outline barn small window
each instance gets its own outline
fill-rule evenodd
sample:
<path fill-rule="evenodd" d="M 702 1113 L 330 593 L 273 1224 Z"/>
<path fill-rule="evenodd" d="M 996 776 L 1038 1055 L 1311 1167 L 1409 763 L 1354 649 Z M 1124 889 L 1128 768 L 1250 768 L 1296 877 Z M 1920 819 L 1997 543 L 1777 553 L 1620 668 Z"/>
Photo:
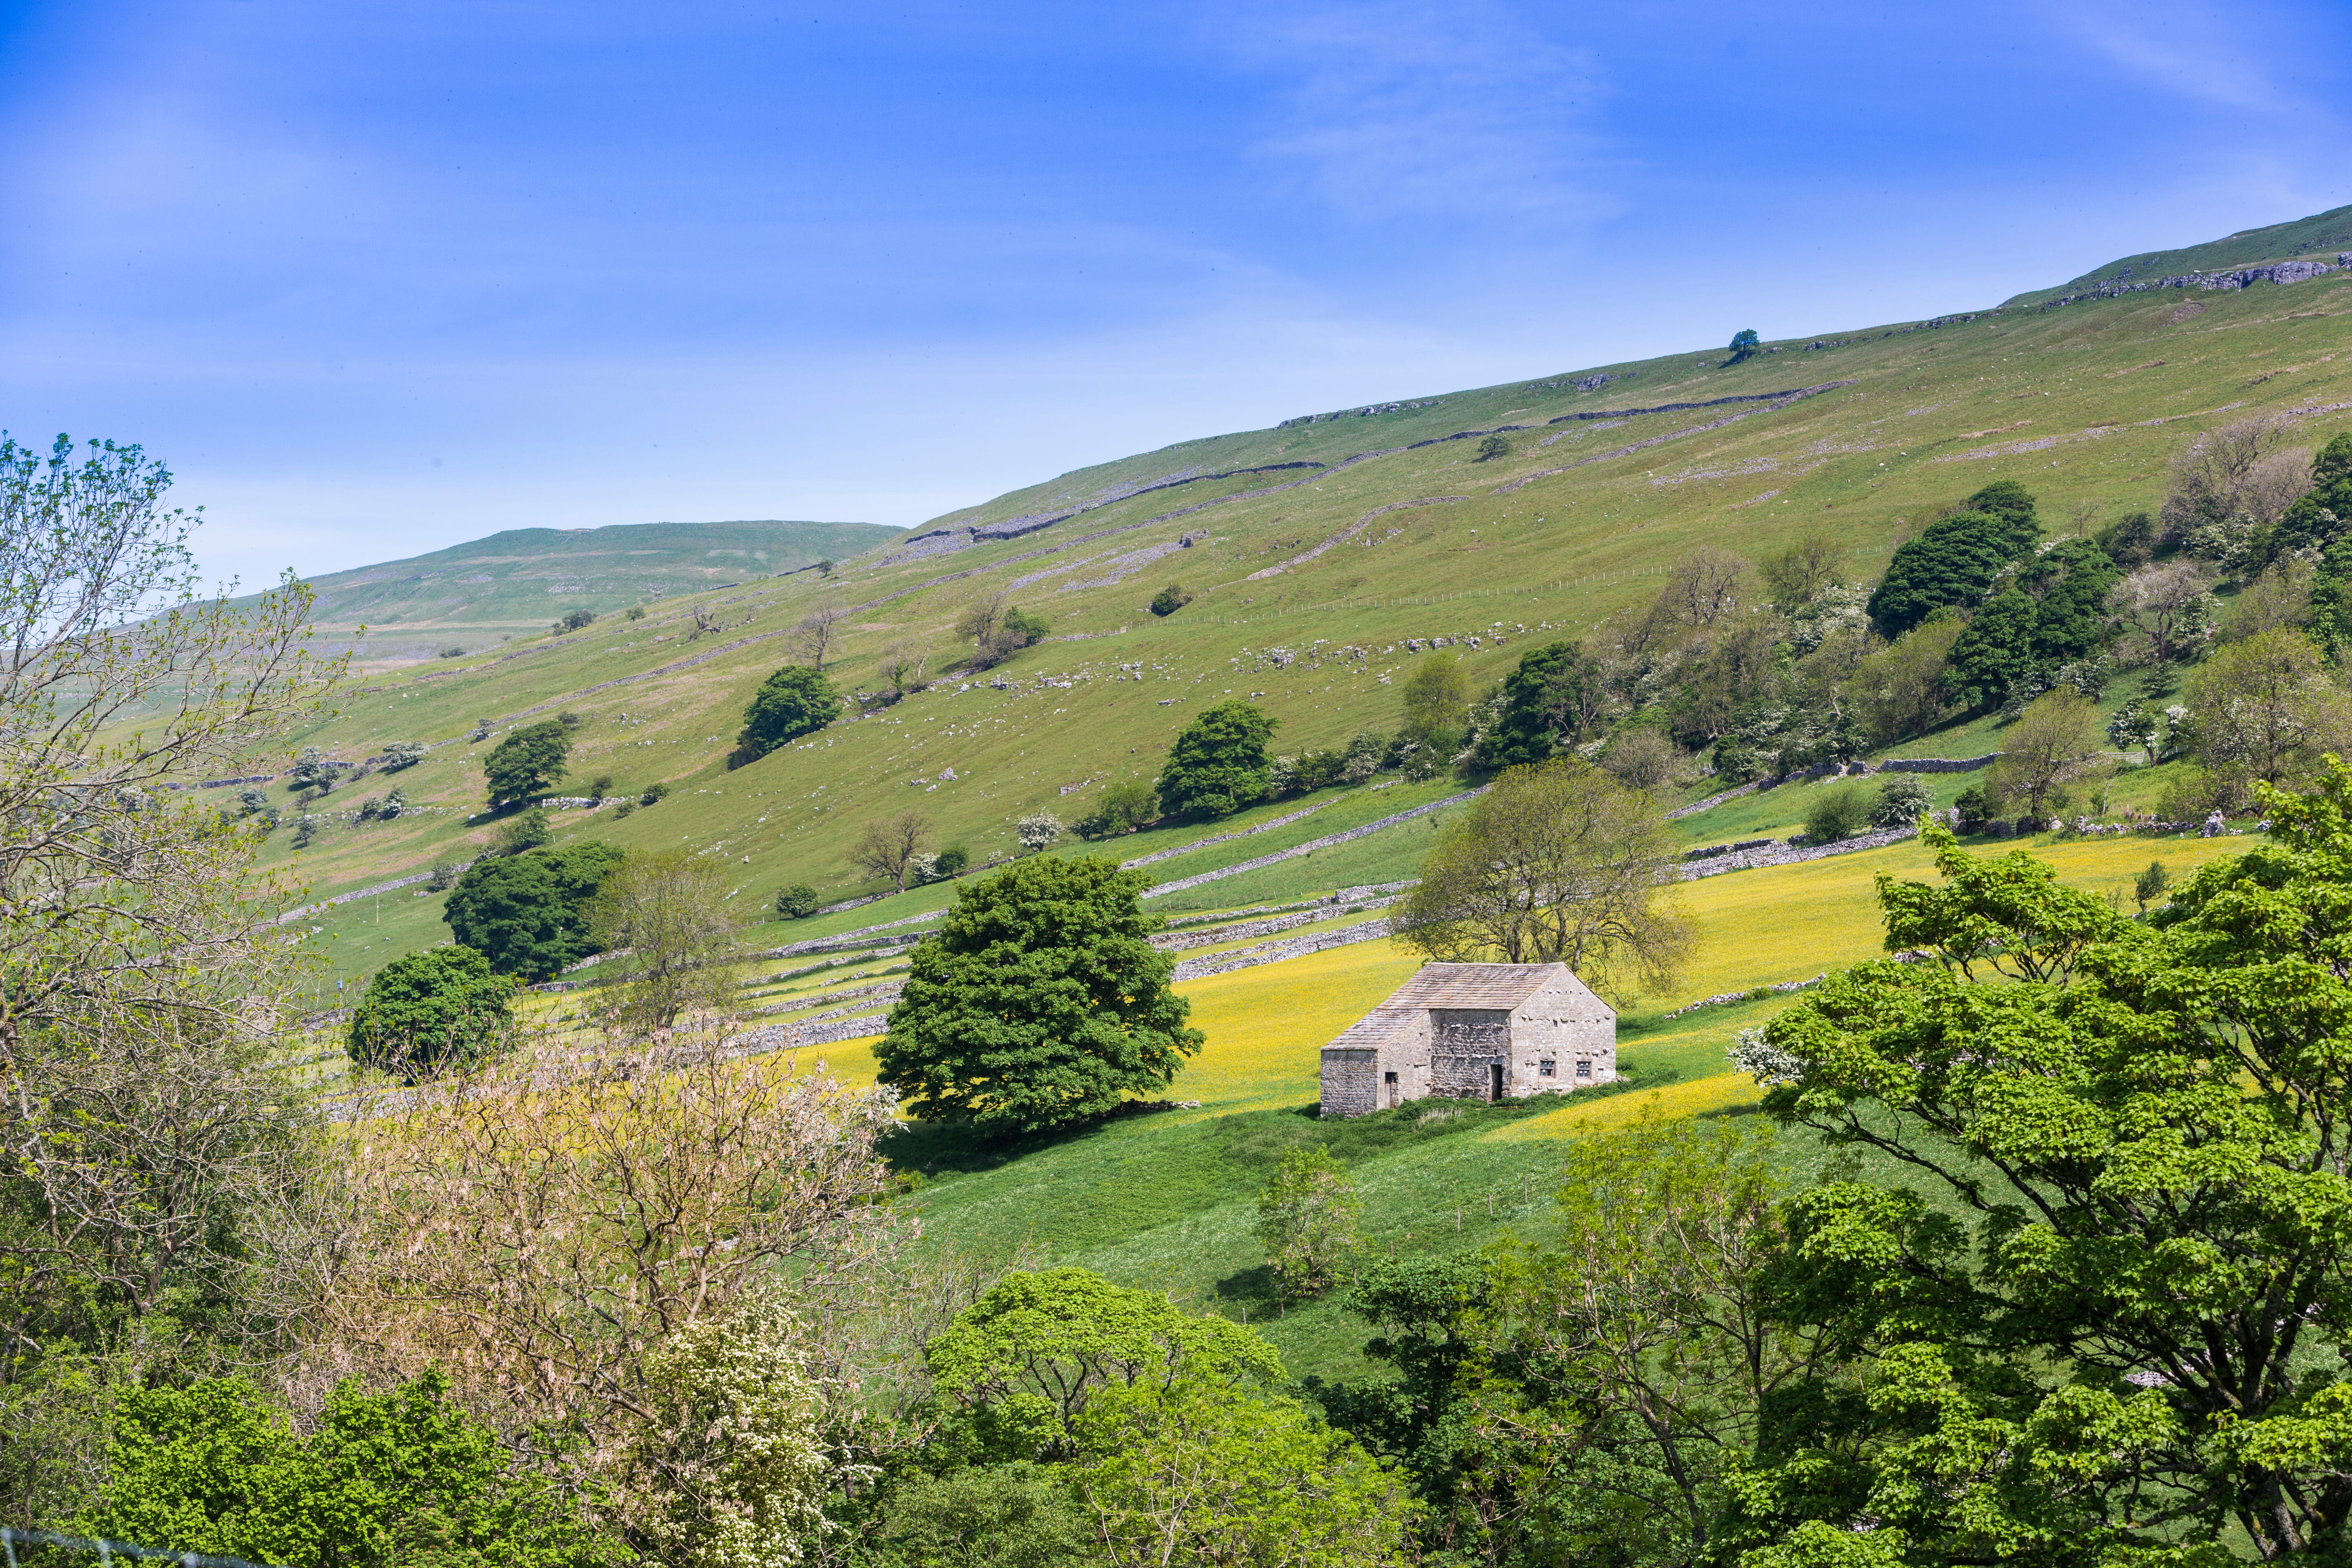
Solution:
<path fill-rule="evenodd" d="M 1588 1060 L 1580 1060 L 1577 1064 L 1576 1076 L 1580 1079 L 1588 1079 L 1591 1077 L 1591 1063 Z"/>
<path fill-rule="evenodd" d="M 1540 1077 L 1549 1078 L 1555 1076 L 1555 1061 L 1551 1059 L 1541 1059 L 1538 1065 L 1538 1073 Z"/>
<path fill-rule="evenodd" d="M 1392 1070 L 1383 1073 L 1383 1082 L 1392 1086 L 1398 1082 L 1398 1074 Z"/>

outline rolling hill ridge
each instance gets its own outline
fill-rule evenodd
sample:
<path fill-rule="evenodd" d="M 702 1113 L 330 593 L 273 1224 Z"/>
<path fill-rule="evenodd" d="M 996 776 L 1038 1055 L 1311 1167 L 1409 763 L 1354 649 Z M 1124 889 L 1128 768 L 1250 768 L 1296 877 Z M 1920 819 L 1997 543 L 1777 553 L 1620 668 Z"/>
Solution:
<path fill-rule="evenodd" d="M 1577 635 L 1649 601 L 1664 571 L 1700 543 L 1759 557 L 1817 532 L 1835 537 L 1848 581 L 1874 580 L 1896 543 L 1991 479 L 2016 479 L 2034 493 L 2050 533 L 2081 532 L 2160 500 L 2168 457 L 2202 429 L 2258 409 L 2277 413 L 2312 447 L 2352 422 L 2352 272 L 2224 289 L 2145 291 L 2056 306 L 2031 302 L 1772 342 L 1742 362 L 1700 350 L 1315 416 L 1093 465 L 957 511 L 908 532 L 877 531 L 830 575 L 763 576 L 650 601 L 646 616 L 550 635 L 548 578 L 515 579 L 534 605 L 531 626 L 495 654 L 363 677 L 302 740 L 354 762 L 397 740 L 432 742 L 426 761 L 397 780 L 415 809 L 392 822 L 352 818 L 353 785 L 320 803 L 324 831 L 299 854 L 272 839 L 320 894 L 369 887 L 475 853 L 487 837 L 476 731 L 568 710 L 579 719 L 570 788 L 620 795 L 667 783 L 670 798 L 617 821 L 610 811 L 558 813 L 558 836 L 705 849 L 735 868 L 734 907 L 756 912 L 789 882 L 843 897 L 864 890 L 845 853 L 866 823 L 911 806 L 976 862 L 1013 851 L 1013 823 L 1040 809 L 1074 821 L 1114 780 L 1155 773 L 1171 737 L 1202 706 L 1229 695 L 1255 700 L 1279 721 L 1278 749 L 1299 752 L 1397 727 L 1401 672 L 1439 638 L 1488 684 L 1538 639 Z M 730 773 L 725 761 L 752 689 L 792 654 L 797 623 L 819 607 L 843 613 L 826 672 L 872 700 L 824 731 Z M 1198 891 L 1233 904 L 1409 876 L 1428 828 L 1422 820 Z M 972 672 L 957 625 L 976 602 L 1000 593 L 1050 623 L 1050 637 L 997 669 Z M 443 939 L 436 900 L 402 892 L 380 935 L 360 937 L 339 914 L 338 971 L 362 975 L 400 948 Z M 2228 240 L 2231 261 L 2262 261 L 2340 214 Z M 1150 868 L 1165 882 L 1282 842 L 1190 849 Z M 1122 858 L 1197 843 L 1220 826 L 1171 825 L 1114 845 Z M 923 689 L 885 704 L 885 655 L 920 663 Z M 867 923 L 937 906 L 948 894 L 931 888 L 859 912 Z M 1191 603 L 1160 619 L 1144 603 L 1172 580 Z M 1980 732 L 1948 739 L 1954 755 L 1990 749 Z M 1348 826 L 1391 814 L 1369 798 Z M 1771 829 L 1769 816 L 1723 835 Z"/>

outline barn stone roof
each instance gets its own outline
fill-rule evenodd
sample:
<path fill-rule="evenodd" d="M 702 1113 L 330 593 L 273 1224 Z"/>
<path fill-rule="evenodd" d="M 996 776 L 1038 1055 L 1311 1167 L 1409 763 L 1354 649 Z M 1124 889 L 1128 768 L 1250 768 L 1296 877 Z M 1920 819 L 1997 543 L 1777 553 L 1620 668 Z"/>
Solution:
<path fill-rule="evenodd" d="M 1514 1009 L 1553 981 L 1564 977 L 1580 990 L 1585 989 L 1565 964 L 1453 963 L 1429 963 L 1381 1005 L 1331 1041 L 1326 1049 L 1374 1047 L 1396 1030 L 1410 1024 L 1414 1015 L 1432 1009 Z"/>

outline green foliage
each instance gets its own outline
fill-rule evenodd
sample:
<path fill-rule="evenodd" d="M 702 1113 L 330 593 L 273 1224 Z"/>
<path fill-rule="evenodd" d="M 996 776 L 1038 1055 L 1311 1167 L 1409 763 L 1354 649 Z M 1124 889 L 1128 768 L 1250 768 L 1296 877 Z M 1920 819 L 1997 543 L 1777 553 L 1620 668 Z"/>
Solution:
<path fill-rule="evenodd" d="M 967 1123 L 988 1138 L 1040 1133 L 1114 1110 L 1128 1093 L 1164 1089 L 1203 1037 L 1185 1025 L 1190 1005 L 1169 987 L 1174 962 L 1147 940 L 1164 921 L 1142 912 L 1137 900 L 1150 879 L 1102 858 L 1036 857 L 963 885 L 936 934 L 920 942 L 877 1058 L 880 1079 L 898 1089 L 918 1118 Z"/>
<path fill-rule="evenodd" d="M 498 972 L 535 982 L 548 979 L 594 951 L 583 909 L 605 877 L 623 861 L 623 852 L 613 846 L 583 840 L 557 850 L 537 849 L 509 858 L 485 860 L 466 870 L 445 901 L 444 918 L 459 943 L 482 953 Z"/>
<path fill-rule="evenodd" d="M 1759 335 L 1755 329 L 1743 329 L 1734 334 L 1728 346 L 1732 363 L 1739 363 L 1754 355 L 1760 346 Z"/>
<path fill-rule="evenodd" d="M 1575 743 L 1600 723 L 1609 706 L 1606 669 L 1576 641 L 1559 641 L 1523 653 L 1516 668 L 1503 681 L 1499 718 L 1481 737 L 1479 765 L 1493 770 L 1539 762 L 1550 757 L 1556 746 Z"/>
<path fill-rule="evenodd" d="M 563 777 L 571 746 L 569 730 L 557 720 L 547 720 L 513 731 L 485 756 L 483 764 L 490 809 L 503 811 L 546 794 Z"/>
<path fill-rule="evenodd" d="M 1875 804 L 1868 786 L 1856 781 L 1819 789 L 1806 812 L 1805 835 L 1808 844 L 1829 844 L 1854 836 L 1869 820 Z"/>
<path fill-rule="evenodd" d="M 650 807 L 664 799 L 671 793 L 671 787 L 667 783 L 656 782 L 642 792 L 638 797 L 638 805 Z"/>
<path fill-rule="evenodd" d="M 1370 1568 L 1412 1561 L 1406 1537 L 1415 1511 L 1401 1482 L 1343 1432 L 1335 1431 L 1294 1400 L 1249 1394 L 1220 1381 L 1193 1377 L 1170 1384 L 1113 1388 L 1094 1400 L 1076 1426 L 1085 1460 L 1070 1469 L 1075 1486 L 1093 1510 L 1109 1563 L 1148 1568 L 1173 1561 L 1218 1565 L 1284 1564 L 1286 1568 Z"/>
<path fill-rule="evenodd" d="M 1041 616 L 1026 612 L 1016 606 L 1007 606 L 1001 623 L 1007 641 L 1014 648 L 1030 647 L 1043 640 L 1050 632 L 1050 625 Z"/>
<path fill-rule="evenodd" d="M 629 606 L 625 613 L 625 618 L 630 621 L 635 621 L 643 619 L 646 614 L 645 606 L 641 604 L 635 604 Z"/>
<path fill-rule="evenodd" d="M 553 842 L 552 825 L 543 808 L 533 806 L 518 813 L 501 824 L 492 838 L 491 854 L 499 857 L 513 857 Z"/>
<path fill-rule="evenodd" d="M 1026 1462 L 970 1467 L 940 1477 L 919 1477 L 902 1486 L 890 1501 L 881 1534 L 896 1562 L 911 1568 L 1061 1568 L 1098 1562 L 1091 1524 L 1055 1470 Z"/>
<path fill-rule="evenodd" d="M 936 1390 L 966 1415 L 963 1439 L 996 1459 L 1068 1458 L 1079 1447 L 1074 1424 L 1105 1390 L 1133 1386 L 1165 1389 L 1182 1378 L 1273 1382 L 1282 1375 L 1278 1356 L 1257 1332 L 1213 1315 L 1192 1316 L 1159 1292 L 1118 1286 L 1083 1268 L 1008 1273 L 924 1347 L 924 1355 Z"/>
<path fill-rule="evenodd" d="M 260 1563 L 377 1568 L 426 1564 L 454 1568 L 597 1568 L 628 1560 L 620 1544 L 597 1534 L 581 1516 L 583 1499 L 526 1468 L 482 1425 L 457 1407 L 436 1371 L 384 1393 L 372 1395 L 348 1382 L 330 1393 L 320 1426 L 299 1439 L 242 1379 L 206 1379 L 183 1386 L 128 1389 L 115 1410 L 106 1500 L 79 1525 L 83 1531 L 188 1552 L 237 1555 Z"/>
<path fill-rule="evenodd" d="M 1477 447 L 1475 461 L 1483 462 L 1493 460 L 1507 456 L 1511 449 L 1507 438 L 1498 433 L 1492 433 L 1482 438 Z"/>
<path fill-rule="evenodd" d="M 829 680 L 814 668 L 789 665 L 773 672 L 763 682 L 745 712 L 745 726 L 738 736 L 737 759 L 752 762 L 794 739 L 823 730 L 840 715 L 840 697 Z"/>
<path fill-rule="evenodd" d="M 2134 896 L 2137 909 L 2144 914 L 2149 904 L 2162 898 L 2171 887 L 2171 879 L 2168 869 L 2161 861 L 2151 861 L 2148 867 L 2135 879 Z"/>
<path fill-rule="evenodd" d="M 1192 595 L 1179 584 L 1172 582 L 1154 595 L 1149 605 L 1150 612 L 1156 616 L 1164 618 L 1191 602 Z"/>
<path fill-rule="evenodd" d="M 425 759 L 426 748 L 423 742 L 394 742 L 383 747 L 382 766 L 386 773 L 396 772 L 416 764 Z"/>
<path fill-rule="evenodd" d="M 2112 562 L 2091 542 L 2065 541 L 2021 567 L 2014 586 L 1986 603 L 1951 647 L 1949 679 L 1975 707 L 1990 707 L 2063 665 L 2094 653 L 2106 638 L 2105 599 L 2117 574 Z"/>
<path fill-rule="evenodd" d="M 2352 531 L 2352 430 L 2336 434 L 2320 449 L 2314 461 L 2311 473 L 2312 489 L 2291 506 L 2273 531 L 2273 548 L 2275 553 L 2316 550 L 2323 552 Z"/>
<path fill-rule="evenodd" d="M 793 883 L 782 888 L 776 896 L 775 908 L 779 917 L 793 920 L 810 918 L 822 908 L 824 900 L 813 886 L 803 883 Z"/>
<path fill-rule="evenodd" d="M 1468 714 L 1471 689 L 1468 672 L 1462 660 L 1449 653 L 1432 652 L 1422 658 L 1402 685 L 1402 734 L 1409 740 L 1438 751 L 1449 752 L 1458 742 Z"/>
<path fill-rule="evenodd" d="M 1321 1295 L 1338 1281 L 1340 1272 L 1360 1244 L 1359 1226 L 1362 1206 L 1352 1182 L 1325 1147 L 1314 1146 L 1290 1150 L 1259 1194 L 1255 1235 L 1265 1250 L 1268 1262 L 1287 1294 L 1309 1298 Z"/>
<path fill-rule="evenodd" d="M 331 788 L 337 772 L 320 748 L 312 746 L 302 749 L 289 772 L 289 786 L 296 790 L 314 790 L 324 792 Z"/>
<path fill-rule="evenodd" d="M 1272 784 L 1267 744 L 1279 723 L 1246 700 L 1230 698 L 1205 710 L 1186 727 L 1171 749 L 1155 790 L 1161 808 L 1175 816 L 1226 816 L 1265 796 Z"/>
<path fill-rule="evenodd" d="M 1892 638 L 1910 629 L 1940 605 L 1969 609 L 1981 603 L 2002 570 L 2030 551 L 2041 533 L 2030 498 L 2011 481 L 1999 481 L 1969 499 L 1969 509 L 1935 521 L 1917 537 L 1897 547 L 1886 574 L 1868 603 L 1867 613 L 1881 634 Z"/>
<path fill-rule="evenodd" d="M 1946 1563 L 2028 1542 L 2047 1561 L 2139 1562 L 2158 1496 L 2172 1562 L 2216 1561 L 2231 1542 L 2263 1556 L 2336 1538 L 2352 1408 L 2336 1302 L 2351 1281 L 2352 1193 L 2327 1131 L 2352 1082 L 2339 1039 L 2352 1009 L 2339 954 L 2352 929 L 2352 773 L 2334 763 L 2311 795 L 2262 792 L 2273 836 L 2241 858 L 2210 863 L 2145 924 L 2125 919 L 2021 852 L 1979 860 L 1929 826 L 1943 887 L 1880 879 L 1889 949 L 1925 948 L 1945 964 L 1864 963 L 1838 974 L 1770 1023 L 1765 1037 L 1792 1065 L 1766 1101 L 1775 1116 L 1899 1163 L 1901 1184 L 1847 1175 L 1817 1185 L 1791 1205 L 1789 1291 L 1840 1345 L 1844 1367 L 1811 1409 L 1791 1407 L 1739 1495 L 1736 1533 L 1753 1564 L 1810 1562 L 1808 1542 L 1844 1539 L 1862 1555 Z"/>
<path fill-rule="evenodd" d="M 961 846 L 951 846 L 940 853 L 934 859 L 932 872 L 934 879 L 946 879 L 961 876 L 970 865 L 970 852 Z"/>
<path fill-rule="evenodd" d="M 519 983 L 511 976 L 497 974 L 488 958 L 467 946 L 457 945 L 404 954 L 373 975 L 350 1022 L 346 1047 L 352 1060 L 398 1073 L 412 1081 L 444 1066 L 468 1063 L 502 1046 L 513 1026 L 509 1003 Z"/>
<path fill-rule="evenodd" d="M 581 630 L 593 624 L 596 617 L 595 613 L 583 607 L 575 607 L 568 612 L 552 625 L 552 629 L 558 632 L 570 632 Z"/>

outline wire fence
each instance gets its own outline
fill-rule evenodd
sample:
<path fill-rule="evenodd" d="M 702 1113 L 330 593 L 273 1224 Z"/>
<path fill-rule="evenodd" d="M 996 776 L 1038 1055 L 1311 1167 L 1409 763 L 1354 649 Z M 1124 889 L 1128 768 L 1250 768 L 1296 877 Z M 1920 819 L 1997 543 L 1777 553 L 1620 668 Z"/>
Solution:
<path fill-rule="evenodd" d="M 38 1564 L 60 1561 L 59 1553 L 94 1555 L 102 1565 L 119 1558 L 176 1563 L 184 1568 L 272 1568 L 243 1558 L 148 1548 L 126 1542 L 75 1537 L 51 1531 L 0 1527 L 0 1560 L 8 1568 L 35 1568 Z M 30 1550 L 30 1556 L 19 1556 L 19 1546 Z"/>

